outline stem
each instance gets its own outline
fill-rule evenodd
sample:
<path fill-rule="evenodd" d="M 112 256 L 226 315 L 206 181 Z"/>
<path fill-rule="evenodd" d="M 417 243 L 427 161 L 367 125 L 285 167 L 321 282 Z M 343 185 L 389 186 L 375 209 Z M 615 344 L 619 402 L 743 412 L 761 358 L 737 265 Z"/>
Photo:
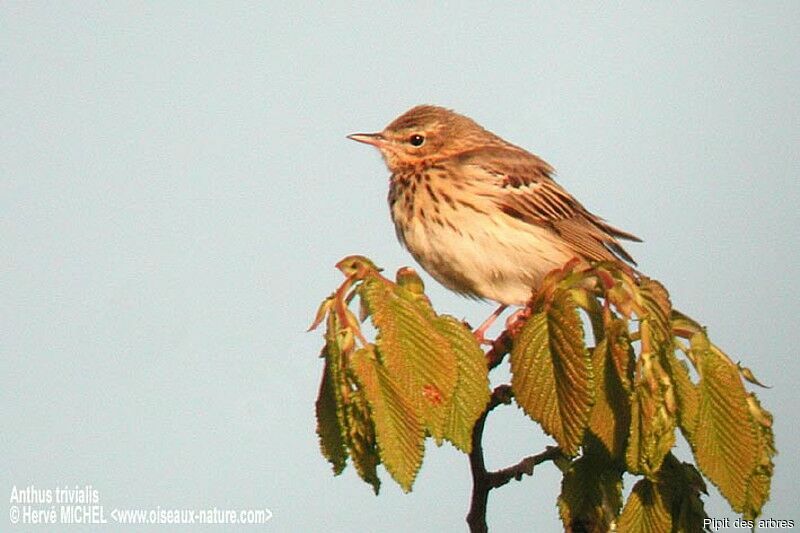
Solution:
<path fill-rule="evenodd" d="M 511 350 L 512 342 L 510 333 L 506 330 L 494 341 L 493 341 L 491 349 L 486 354 L 487 367 L 490 371 L 499 365 L 505 357 Z"/>
<path fill-rule="evenodd" d="M 489 531 L 486 521 L 486 514 L 488 499 L 488 494 L 491 489 L 485 465 L 481 442 L 486 418 L 489 411 L 488 407 L 475 424 L 472 435 L 472 450 L 469 456 L 470 466 L 473 482 L 473 488 L 470 507 L 466 520 L 472 533 L 485 533 Z"/>
<path fill-rule="evenodd" d="M 496 471 L 490 472 L 486 470 L 482 444 L 482 438 L 487 416 L 497 406 L 510 403 L 513 395 L 510 385 L 500 385 L 494 389 L 490 401 L 485 410 L 476 422 L 472 432 L 472 450 L 469 456 L 470 466 L 473 482 L 473 488 L 470 509 L 466 519 L 472 533 L 484 533 L 488 532 L 486 516 L 489 492 L 508 483 L 512 479 L 521 480 L 523 475 L 532 475 L 535 466 L 546 461 L 553 461 L 564 456 L 558 447 L 550 446 L 539 454 L 526 457 L 515 465 Z"/>
<path fill-rule="evenodd" d="M 532 476 L 535 466 L 547 461 L 554 461 L 565 456 L 557 446 L 548 446 L 544 451 L 537 454 L 526 457 L 516 464 L 512 466 L 494 472 L 490 472 L 489 476 L 492 482 L 491 488 L 496 488 L 507 484 L 512 478 L 521 481 L 523 475 Z"/>

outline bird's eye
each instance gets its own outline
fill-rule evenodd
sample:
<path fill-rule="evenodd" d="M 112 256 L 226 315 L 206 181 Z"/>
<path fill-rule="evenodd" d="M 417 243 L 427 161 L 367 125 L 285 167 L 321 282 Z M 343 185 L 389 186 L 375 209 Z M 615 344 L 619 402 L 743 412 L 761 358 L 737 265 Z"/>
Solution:
<path fill-rule="evenodd" d="M 424 136 L 423 136 L 419 134 L 414 134 L 409 137 L 409 143 L 413 146 L 418 147 L 422 145 L 423 144 L 425 140 Z"/>

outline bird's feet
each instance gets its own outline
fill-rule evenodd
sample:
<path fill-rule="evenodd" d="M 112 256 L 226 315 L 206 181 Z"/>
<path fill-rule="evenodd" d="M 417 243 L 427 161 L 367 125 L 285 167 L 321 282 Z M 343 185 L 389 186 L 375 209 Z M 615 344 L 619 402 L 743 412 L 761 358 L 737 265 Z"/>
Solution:
<path fill-rule="evenodd" d="M 513 337 L 519 332 L 515 331 L 522 326 L 527 318 L 530 314 L 530 311 L 528 307 L 525 307 L 517 310 L 508 317 L 505 322 L 506 330 L 510 332 Z"/>
<path fill-rule="evenodd" d="M 477 341 L 481 345 L 490 345 L 493 343 L 487 340 L 485 336 L 486 332 L 492 325 L 499 316 L 500 316 L 508 306 L 503 304 L 498 307 L 473 333 Z"/>

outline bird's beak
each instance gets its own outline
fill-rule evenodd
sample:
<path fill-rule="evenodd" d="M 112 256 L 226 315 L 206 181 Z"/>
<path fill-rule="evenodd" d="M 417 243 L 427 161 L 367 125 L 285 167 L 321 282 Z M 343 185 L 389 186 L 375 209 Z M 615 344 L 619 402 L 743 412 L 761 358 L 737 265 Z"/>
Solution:
<path fill-rule="evenodd" d="M 386 141 L 385 137 L 379 133 L 356 133 L 347 136 L 347 138 L 355 141 L 371 145 L 378 147 L 382 146 Z"/>

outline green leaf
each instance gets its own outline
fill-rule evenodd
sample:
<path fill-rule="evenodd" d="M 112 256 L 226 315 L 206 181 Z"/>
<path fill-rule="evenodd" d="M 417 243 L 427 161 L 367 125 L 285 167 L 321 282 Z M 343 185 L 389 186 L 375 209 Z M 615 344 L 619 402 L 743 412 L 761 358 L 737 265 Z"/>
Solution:
<path fill-rule="evenodd" d="M 391 475 L 406 492 L 410 491 L 417 473 L 421 465 L 424 451 L 424 431 L 415 405 L 410 402 L 401 386 L 391 375 L 388 369 L 376 359 L 372 349 L 360 349 L 351 356 L 350 365 L 368 401 L 381 460 Z"/>
<path fill-rule="evenodd" d="M 352 459 L 357 472 L 361 478 L 372 486 L 376 496 L 379 492 L 380 486 L 380 480 L 377 473 L 377 466 L 382 462 L 378 451 L 374 425 L 370 413 L 365 395 L 363 391 L 358 390 L 351 393 L 349 402 L 346 407 L 349 431 L 349 436 L 348 440 Z"/>
<path fill-rule="evenodd" d="M 545 432 L 552 435 L 566 454 L 573 455 L 577 452 L 583 438 L 593 401 L 593 392 L 591 358 L 584 345 L 583 328 L 577 309 L 566 290 L 557 290 L 546 309 L 531 316 L 515 341 L 511 354 L 512 387 L 517 402 L 532 419 L 540 423 Z"/>
<path fill-rule="evenodd" d="M 401 267 L 396 274 L 396 281 L 397 285 L 418 296 L 424 297 L 424 283 L 414 269 L 409 267 Z"/>
<path fill-rule="evenodd" d="M 747 396 L 736 366 L 712 347 L 703 333 L 696 333 L 691 340 L 691 349 L 700 379 L 698 387 L 699 401 L 696 426 L 690 441 L 698 466 L 708 479 L 714 483 L 736 512 L 745 512 L 748 500 L 748 484 L 758 465 L 760 452 L 758 428 L 748 409 Z"/>
<path fill-rule="evenodd" d="M 351 388 L 344 370 L 344 355 L 342 351 L 340 342 L 341 324 L 334 313 L 329 313 L 326 320 L 325 345 L 321 354 L 325 361 L 325 365 L 316 407 L 317 419 L 317 431 L 320 438 L 320 444 L 322 455 L 331 463 L 336 474 L 343 470 L 347 452 L 350 447 L 349 422 L 346 413 L 346 406 Z M 341 457 L 342 449 L 343 445 L 345 457 Z M 333 433 L 338 430 L 338 437 Z"/>
<path fill-rule="evenodd" d="M 611 358 L 619 385 L 629 394 L 633 389 L 633 378 L 635 363 L 635 357 L 628 329 L 628 321 L 623 319 L 615 318 L 610 318 L 605 328 L 607 332 L 606 336 L 609 340 L 609 346 L 610 350 L 607 355 Z"/>
<path fill-rule="evenodd" d="M 671 315 L 672 330 L 674 335 L 689 339 L 696 333 L 705 330 L 701 325 L 691 318 L 677 310 L 673 309 Z"/>
<path fill-rule="evenodd" d="M 706 491 L 702 475 L 692 465 L 680 462 L 671 454 L 676 424 L 680 426 L 703 473 L 747 520 L 757 517 L 768 498 L 776 454 L 771 414 L 761 407 L 755 395 L 745 392 L 743 378 L 759 384 L 749 369 L 738 366 L 708 340 L 703 326 L 672 308 L 667 292 L 659 282 L 618 270 L 614 264 L 603 264 L 574 272 L 574 265 L 548 274 L 537 297 L 530 303 L 532 316 L 515 331 L 511 353 L 512 389 L 518 405 L 552 435 L 566 455 L 583 454 L 574 462 L 563 456 L 554 462 L 565 473 L 558 505 L 565 528 L 599 531 L 613 530 L 621 505 L 621 461 L 629 471 L 646 475 L 633 489 L 616 523 L 616 531 L 700 531 L 706 516 L 700 495 Z M 324 350 L 325 366 L 315 407 L 321 452 L 339 475 L 350 456 L 359 475 L 379 492 L 378 464 L 382 464 L 405 491 L 410 491 L 423 459 L 426 432 L 440 443 L 446 439 L 463 452 L 471 452 L 472 428 L 491 398 L 485 355 L 466 326 L 451 316 L 437 316 L 424 292 L 423 282 L 411 268 L 399 269 L 395 283 L 379 274 L 380 270 L 366 258 L 352 255 L 337 264 L 347 279 L 319 308 L 311 329 L 327 318 Z M 579 307 L 591 321 L 596 348 L 587 351 Z M 369 316 L 378 332 L 375 345 L 366 339 L 359 325 Z M 676 356 L 675 346 L 687 353 L 700 379 L 695 385 L 685 362 Z M 359 295 L 359 319 L 351 311 L 354 295 Z M 627 332 L 634 313 L 638 320 L 639 332 Z M 642 347 L 638 359 L 634 356 L 631 337 Z M 691 351 L 678 338 L 691 340 Z"/>
<path fill-rule="evenodd" d="M 753 519 L 757 517 L 769 496 L 771 483 L 774 467 L 772 460 L 776 453 L 772 429 L 772 415 L 761 407 L 755 395 L 750 393 L 748 397 L 748 405 L 755 419 L 758 423 L 757 428 L 758 446 L 758 459 L 756 467 L 748 481 L 747 494 L 744 512 L 745 519 Z"/>
<path fill-rule="evenodd" d="M 665 456 L 674 444 L 675 417 L 665 400 L 665 393 L 671 385 L 661 377 L 666 376 L 656 357 L 650 353 L 642 353 L 637 363 L 637 377 L 631 401 L 631 421 L 626 458 L 628 470 L 633 473 L 642 473 L 652 478 L 659 469 Z"/>
<path fill-rule="evenodd" d="M 635 484 L 619 518 L 617 529 L 617 533 L 662 533 L 672 530 L 672 520 L 668 505 L 661 492 L 657 490 L 655 483 L 648 479 L 641 479 Z"/>
<path fill-rule="evenodd" d="M 706 486 L 700 474 L 693 465 L 681 462 L 670 453 L 665 459 L 658 476 L 657 489 L 668 504 L 673 522 L 673 531 L 686 532 L 697 532 L 707 530 L 706 521 L 707 517 L 701 497 L 701 493 L 707 494 Z"/>
<path fill-rule="evenodd" d="M 337 399 L 334 388 L 341 385 L 335 382 L 331 375 L 331 362 L 326 358 L 325 366 L 317 400 L 315 405 L 317 420 L 317 431 L 320 441 L 321 454 L 331 463 L 335 475 L 340 474 L 346 466 L 347 452 L 344 436 L 345 430 L 340 421 L 339 410 L 342 404 Z"/>
<path fill-rule="evenodd" d="M 639 288 L 638 300 L 646 312 L 646 315 L 642 318 L 650 327 L 653 342 L 666 346 L 672 344 L 672 323 L 671 321 L 672 311 L 668 293 L 664 287 L 657 281 L 647 278 L 642 278 Z"/>
<path fill-rule="evenodd" d="M 577 306 L 585 311 L 590 321 L 595 343 L 599 343 L 601 339 L 605 336 L 605 330 L 603 310 L 602 306 L 595 295 L 588 289 L 582 287 L 580 288 L 568 288 L 571 297 Z"/>
<path fill-rule="evenodd" d="M 360 288 L 360 294 L 368 309 L 374 326 L 378 331 L 376 342 L 381 361 L 398 386 L 405 401 L 410 402 L 423 417 L 424 425 L 438 443 L 443 439 L 448 410 L 456 384 L 458 373 L 456 357 L 448 340 L 433 324 L 435 315 L 430 307 L 415 293 L 397 285 L 376 274 L 368 274 Z"/>
<path fill-rule="evenodd" d="M 616 458 L 623 458 L 630 427 L 631 409 L 628 391 L 631 387 L 633 360 L 633 352 L 627 332 L 627 325 L 623 320 L 613 319 L 606 328 L 606 335 L 592 352 L 592 368 L 594 372 L 595 394 L 595 402 L 589 418 L 589 429 L 602 443 L 610 455 Z"/>
<path fill-rule="evenodd" d="M 438 317 L 434 323 L 435 327 L 447 338 L 456 357 L 458 374 L 455 389 L 447 411 L 444 435 L 457 449 L 470 454 L 472 447 L 472 430 L 476 421 L 484 411 L 490 399 L 488 372 L 485 355 L 475 339 L 473 333 L 460 321 L 450 316 L 443 315 Z"/>
<path fill-rule="evenodd" d="M 699 473 L 691 464 L 681 463 L 670 452 L 665 458 L 661 469 L 655 479 L 643 479 L 636 483 L 620 516 L 618 526 L 618 532 L 664 532 L 668 531 L 692 533 L 707 530 L 704 520 L 708 519 L 700 495 L 706 492 L 705 484 Z"/>
<path fill-rule="evenodd" d="M 558 503 L 560 516 L 566 531 L 609 531 L 622 506 L 622 472 L 611 466 L 611 458 L 605 453 L 588 452 L 571 463 L 563 478 Z"/>
<path fill-rule="evenodd" d="M 692 434 L 697 422 L 697 414 L 699 406 L 699 394 L 696 386 L 691 380 L 689 376 L 689 370 L 685 362 L 677 358 L 674 352 L 667 353 L 665 359 L 666 363 L 664 368 L 674 385 L 678 407 L 677 414 L 677 420 L 683 434 L 687 441 L 692 441 Z"/>
<path fill-rule="evenodd" d="M 317 431 L 319 436 L 322 455 L 332 463 L 336 475 L 344 469 L 347 456 L 351 457 L 357 472 L 362 479 L 372 485 L 374 492 L 378 494 L 380 483 L 376 468 L 380 461 L 375 439 L 375 432 L 363 393 L 354 389 L 354 385 L 344 368 L 345 354 L 342 350 L 342 334 L 344 330 L 335 313 L 329 313 L 327 319 L 326 344 L 321 355 L 325 358 L 325 366 L 316 407 L 318 423 Z"/>

